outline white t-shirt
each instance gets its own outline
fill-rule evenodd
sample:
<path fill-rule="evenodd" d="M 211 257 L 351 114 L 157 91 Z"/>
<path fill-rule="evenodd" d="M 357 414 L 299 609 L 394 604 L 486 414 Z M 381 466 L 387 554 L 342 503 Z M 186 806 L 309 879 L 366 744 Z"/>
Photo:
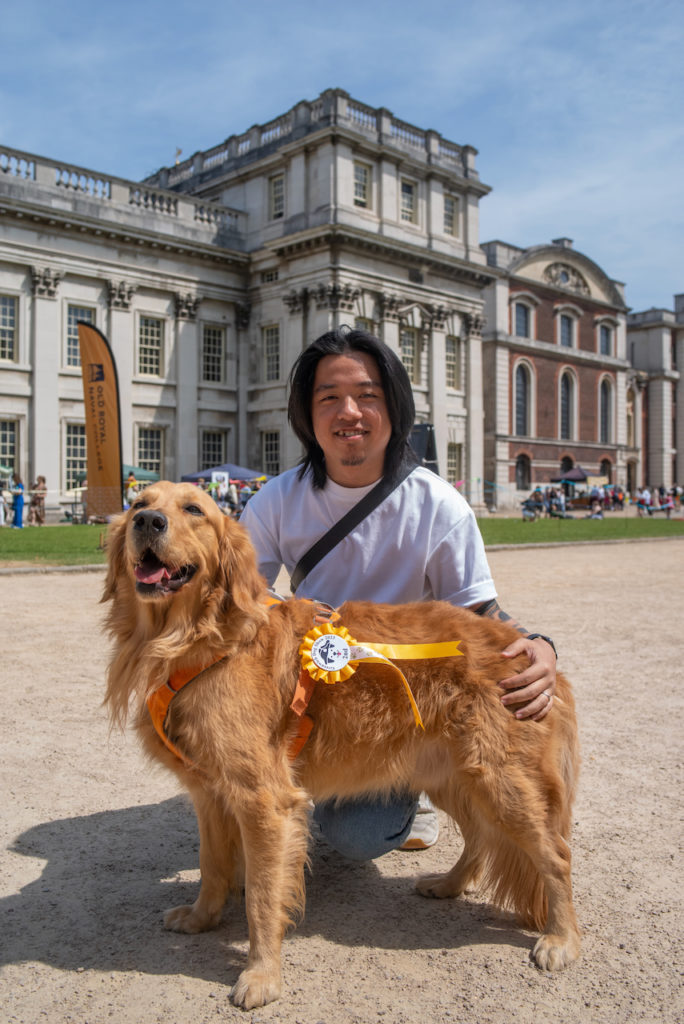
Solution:
<path fill-rule="evenodd" d="M 313 568 L 298 587 L 297 596 L 313 598 L 338 606 L 346 600 L 370 600 L 380 603 L 402 603 L 425 600 L 445 600 L 464 607 L 497 597 L 476 519 L 469 505 L 452 486 L 432 472 L 419 466 L 375 509 Z M 290 574 L 306 551 L 376 484 L 360 488 L 345 488 L 329 480 L 321 491 L 312 488 L 310 471 L 300 480 L 298 466 L 269 481 L 248 503 L 240 521 L 248 530 L 257 552 L 260 571 L 272 587 L 283 564 Z"/>

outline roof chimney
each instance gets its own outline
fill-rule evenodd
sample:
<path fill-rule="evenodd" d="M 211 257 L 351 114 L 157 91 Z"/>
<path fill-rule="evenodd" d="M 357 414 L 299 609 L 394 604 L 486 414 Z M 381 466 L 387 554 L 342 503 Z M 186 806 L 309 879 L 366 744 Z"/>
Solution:
<path fill-rule="evenodd" d="M 560 237 L 562 238 L 553 239 L 551 244 L 567 249 L 571 249 L 573 245 L 573 240 L 569 238 L 565 237 Z"/>

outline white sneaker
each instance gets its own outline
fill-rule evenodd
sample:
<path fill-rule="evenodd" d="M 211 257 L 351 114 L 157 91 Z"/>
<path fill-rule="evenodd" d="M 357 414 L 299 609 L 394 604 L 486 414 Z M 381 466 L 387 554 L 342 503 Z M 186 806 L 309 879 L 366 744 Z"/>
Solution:
<path fill-rule="evenodd" d="M 439 835 L 439 824 L 437 814 L 431 802 L 425 793 L 421 793 L 417 812 L 409 835 L 400 848 L 406 851 L 428 849 L 436 843 Z"/>

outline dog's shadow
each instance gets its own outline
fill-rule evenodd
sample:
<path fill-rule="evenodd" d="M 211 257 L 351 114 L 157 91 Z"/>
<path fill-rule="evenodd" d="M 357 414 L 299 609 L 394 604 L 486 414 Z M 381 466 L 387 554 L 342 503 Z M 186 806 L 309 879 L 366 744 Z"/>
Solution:
<path fill-rule="evenodd" d="M 18 893 L 0 900 L 0 965 L 38 961 L 65 970 L 136 971 L 153 974 L 179 974 L 232 983 L 247 961 L 247 927 L 243 900 L 230 899 L 218 930 L 190 937 L 163 930 L 161 919 L 166 908 L 193 901 L 198 891 L 198 840 L 194 811 L 184 798 L 176 797 L 159 804 L 129 808 L 48 822 L 29 829 L 14 841 L 10 851 L 45 862 L 42 871 Z M 449 949 L 460 945 L 503 943 L 523 948 L 531 942 L 508 917 L 479 902 L 425 900 L 415 893 L 412 880 L 379 871 L 375 863 L 355 864 L 344 860 L 320 842 L 312 846 L 312 870 L 307 879 L 307 911 L 296 933 L 303 938 L 316 935 L 334 944 L 392 949 Z"/>

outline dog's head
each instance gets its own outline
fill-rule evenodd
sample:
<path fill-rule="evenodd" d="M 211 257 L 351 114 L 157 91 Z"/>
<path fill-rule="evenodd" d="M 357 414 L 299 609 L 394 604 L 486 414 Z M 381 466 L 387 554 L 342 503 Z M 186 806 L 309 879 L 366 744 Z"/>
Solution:
<path fill-rule="evenodd" d="M 263 582 L 258 575 L 254 551 L 243 528 L 223 514 L 211 497 L 193 484 L 162 481 L 145 488 L 128 510 L 111 524 L 108 539 L 108 569 L 102 601 L 117 600 L 128 605 L 152 605 L 159 608 L 165 618 L 182 609 L 192 618 L 206 617 L 210 609 L 215 614 L 233 604 L 244 611 L 263 598 Z"/>

